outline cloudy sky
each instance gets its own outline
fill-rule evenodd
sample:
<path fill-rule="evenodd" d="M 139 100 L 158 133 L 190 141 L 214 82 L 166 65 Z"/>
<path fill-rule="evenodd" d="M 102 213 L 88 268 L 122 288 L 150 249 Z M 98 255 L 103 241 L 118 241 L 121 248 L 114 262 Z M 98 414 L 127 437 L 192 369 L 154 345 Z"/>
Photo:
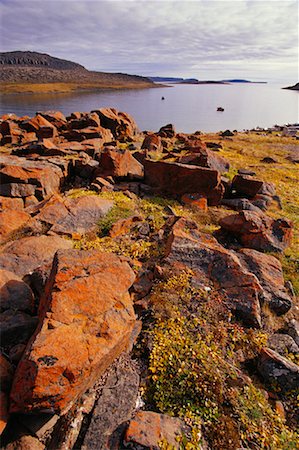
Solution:
<path fill-rule="evenodd" d="M 298 0 L 172 0 L 0 0 L 2 29 L 0 36 L 1 51 L 26 50 L 42 52 L 81 63 L 88 69 L 146 75 L 194 77 L 201 79 L 247 78 L 258 81 L 263 80 L 284 83 L 298 82 Z"/>

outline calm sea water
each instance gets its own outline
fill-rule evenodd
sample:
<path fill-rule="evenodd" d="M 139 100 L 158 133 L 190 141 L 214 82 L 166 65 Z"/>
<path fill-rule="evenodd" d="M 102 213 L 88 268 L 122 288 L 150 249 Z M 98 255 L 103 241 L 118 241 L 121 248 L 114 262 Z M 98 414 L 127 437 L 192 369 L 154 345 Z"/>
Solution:
<path fill-rule="evenodd" d="M 113 107 L 131 114 L 137 122 L 141 130 L 158 130 L 162 125 L 173 123 L 177 131 L 181 132 L 208 131 L 218 131 L 228 129 L 242 130 L 257 127 L 270 127 L 276 124 L 294 123 L 298 121 L 299 91 L 282 90 L 280 86 L 268 84 L 235 84 L 231 85 L 177 85 L 152 89 L 113 91 L 90 92 L 71 94 L 25 94 L 1 95 L 0 115 L 10 112 L 14 112 L 18 115 L 34 115 L 37 111 L 54 110 L 59 110 L 66 114 L 76 111 L 89 111 L 103 107 Z M 217 112 L 217 106 L 221 106 L 226 110 L 223 112 Z M 166 100 L 161 100 L 162 95 Z"/>

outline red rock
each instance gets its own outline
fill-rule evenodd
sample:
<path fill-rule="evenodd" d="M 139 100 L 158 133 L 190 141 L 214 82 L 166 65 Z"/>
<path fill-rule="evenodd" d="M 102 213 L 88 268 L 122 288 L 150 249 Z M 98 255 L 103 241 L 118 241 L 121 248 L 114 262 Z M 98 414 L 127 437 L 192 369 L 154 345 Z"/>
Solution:
<path fill-rule="evenodd" d="M 292 234 L 293 225 L 291 221 L 283 218 L 274 220 L 262 213 L 258 213 L 251 211 L 242 211 L 237 214 L 224 217 L 219 223 L 222 228 L 235 235 L 240 240 L 244 247 L 251 248 L 262 251 L 282 252 L 290 245 Z"/>
<path fill-rule="evenodd" d="M 7 183 L 5 184 L 1 184 L 0 187 L 0 192 L 2 196 L 7 197 L 26 197 L 34 195 L 36 187 L 35 185 L 22 183 Z"/>
<path fill-rule="evenodd" d="M 59 222 L 59 221 L 67 216 L 69 212 L 67 208 L 64 204 L 62 196 L 57 195 L 53 195 L 45 205 L 41 207 L 39 213 L 34 217 L 37 219 L 48 224 L 53 225 Z"/>
<path fill-rule="evenodd" d="M 207 203 L 207 199 L 199 194 L 184 194 L 181 199 L 181 200 L 184 204 L 188 204 L 203 211 L 207 211 L 208 209 Z"/>
<path fill-rule="evenodd" d="M 0 382 L 1 390 L 8 392 L 10 388 L 12 383 L 13 375 L 14 371 L 12 366 L 8 360 L 1 354 L 0 355 Z"/>
<path fill-rule="evenodd" d="M 0 210 L 3 211 L 9 209 L 15 210 L 19 210 L 20 211 L 24 209 L 24 203 L 22 199 L 20 198 L 15 198 L 0 196 Z"/>
<path fill-rule="evenodd" d="M 148 411 L 139 411 L 130 422 L 125 434 L 124 442 L 127 444 L 142 446 L 142 448 L 148 448 L 152 450 L 159 450 L 161 447 L 161 441 L 166 441 L 171 448 L 178 449 L 181 447 L 177 439 L 184 434 L 188 428 L 181 419 L 171 417 L 167 415 Z"/>
<path fill-rule="evenodd" d="M 256 179 L 250 176 L 249 176 L 238 174 L 233 178 L 232 185 L 231 187 L 233 192 L 235 192 L 236 195 L 240 197 L 247 197 L 251 198 L 255 196 L 260 190 L 262 188 L 263 182 L 264 181 L 258 180 Z"/>
<path fill-rule="evenodd" d="M 24 198 L 24 206 L 25 208 L 29 208 L 30 207 L 38 204 L 39 202 L 37 198 L 33 195 L 31 195 Z"/>
<path fill-rule="evenodd" d="M 162 151 L 163 149 L 161 141 L 161 137 L 156 134 L 152 133 L 154 134 L 148 134 L 144 139 L 141 147 L 142 149 L 146 149 L 149 151 Z"/>
<path fill-rule="evenodd" d="M 121 219 L 114 223 L 109 233 L 110 237 L 114 238 L 119 237 L 119 236 L 128 234 L 133 226 L 138 222 L 142 221 L 142 218 L 139 216 L 132 216 L 132 217 L 125 219 Z"/>
<path fill-rule="evenodd" d="M 105 192 L 114 190 L 114 187 L 112 183 L 111 183 L 106 179 L 101 177 L 97 177 L 93 182 L 91 185 L 91 188 L 96 191 L 98 192 L 101 191 Z"/>
<path fill-rule="evenodd" d="M 1 294 L 0 299 L 0 310 L 2 311 L 8 309 L 18 310 L 30 312 L 33 312 L 34 308 L 34 299 L 33 294 L 29 286 L 19 277 L 13 273 L 2 269 L 0 269 L 0 290 Z"/>
<path fill-rule="evenodd" d="M 188 164 L 193 165 L 210 168 L 216 170 L 220 172 L 228 172 L 230 166 L 228 161 L 224 158 L 217 155 L 211 151 L 207 149 L 203 150 L 199 150 L 195 153 L 188 154 L 179 158 L 178 161 L 183 164 Z"/>
<path fill-rule="evenodd" d="M 106 176 L 111 176 L 119 178 L 139 179 L 143 179 L 143 167 L 132 155 L 130 151 L 117 149 L 113 147 L 106 147 L 103 151 L 99 156 L 99 170 L 98 168 L 99 175 Z"/>
<path fill-rule="evenodd" d="M 43 117 L 48 121 L 54 126 L 58 129 L 59 129 L 63 128 L 66 124 L 67 122 L 66 118 L 62 112 L 58 111 L 47 111 L 43 112 L 39 112 L 39 115 Z"/>
<path fill-rule="evenodd" d="M 6 241 L 10 238 L 12 234 L 16 232 L 27 224 L 31 217 L 29 214 L 24 211 L 15 210 L 7 209 L 7 210 L 0 212 L 0 244 Z"/>
<path fill-rule="evenodd" d="M 26 237 L 5 245 L 2 249 L 2 253 L 0 253 L 0 267 L 10 271 L 21 277 L 29 273 L 39 266 L 46 262 L 48 260 L 53 258 L 58 249 L 68 249 L 72 248 L 72 241 L 56 236 L 29 236 L 31 237 Z"/>
<path fill-rule="evenodd" d="M 241 249 L 239 253 L 242 259 L 245 260 L 248 270 L 255 274 L 259 280 L 264 290 L 264 299 L 269 305 L 271 309 L 279 315 L 284 314 L 292 307 L 292 301 L 284 285 L 284 281 L 281 263 L 277 258 L 271 255 L 267 255 L 252 249 Z"/>
<path fill-rule="evenodd" d="M 38 113 L 36 116 L 27 121 L 25 121 L 20 124 L 21 128 L 22 128 L 28 132 L 35 132 L 38 138 L 53 138 L 57 136 L 57 130 L 55 126 L 50 122 L 40 115 Z"/>
<path fill-rule="evenodd" d="M 0 391 L 0 435 L 1 435 L 6 427 L 8 420 L 9 416 L 8 409 L 8 400 L 6 392 Z"/>
<path fill-rule="evenodd" d="M 175 135 L 175 130 L 173 125 L 172 124 L 168 124 L 162 127 L 161 127 L 158 133 L 161 137 L 168 138 L 173 138 Z"/>
<path fill-rule="evenodd" d="M 41 299 L 39 313 L 40 323 L 16 371 L 11 392 L 11 411 L 16 412 L 44 411 L 63 412 L 84 392 L 89 388 L 128 345 L 135 322 L 135 316 L 128 290 L 136 277 L 128 264 L 113 254 L 107 254 L 96 251 L 81 251 L 71 250 L 58 252 L 54 260 L 51 274 L 46 286 L 44 295 Z"/>
<path fill-rule="evenodd" d="M 18 136 L 22 134 L 22 132 L 19 127 L 17 123 L 11 120 L 6 120 L 2 122 L 0 122 L 0 133 L 4 136 L 10 135 L 11 136 L 15 135 Z"/>
<path fill-rule="evenodd" d="M 174 268 L 176 267 L 179 271 L 189 268 L 197 273 L 196 277 L 203 283 L 207 280 L 211 280 L 215 286 L 222 294 L 227 299 L 227 303 L 232 311 L 247 324 L 256 327 L 261 327 L 260 306 L 260 298 L 262 298 L 263 290 L 256 276 L 248 271 L 243 265 L 235 253 L 228 250 L 218 243 L 216 239 L 209 235 L 199 232 L 196 224 L 181 217 L 173 226 L 168 239 L 166 249 L 166 258 L 164 262 Z"/>
<path fill-rule="evenodd" d="M 79 118 L 74 118 L 68 121 L 68 128 L 72 129 L 79 130 L 90 127 L 97 127 L 101 126 L 99 116 L 95 113 L 90 113 L 88 114 L 81 114 Z"/>
<path fill-rule="evenodd" d="M 221 183 L 221 177 L 219 172 L 211 169 L 196 166 L 173 163 L 162 161 L 153 161 L 146 159 L 144 163 L 145 179 L 145 183 L 156 188 L 161 191 L 167 194 L 172 194 L 180 195 L 192 193 L 200 194 L 208 199 L 209 205 L 218 205 L 223 195 L 224 189 Z"/>
<path fill-rule="evenodd" d="M 102 108 L 99 110 L 93 111 L 99 116 L 100 120 L 101 126 L 110 130 L 115 138 L 120 139 L 136 136 L 138 130 L 137 125 L 133 117 L 126 113 L 120 112 L 113 108 Z"/>

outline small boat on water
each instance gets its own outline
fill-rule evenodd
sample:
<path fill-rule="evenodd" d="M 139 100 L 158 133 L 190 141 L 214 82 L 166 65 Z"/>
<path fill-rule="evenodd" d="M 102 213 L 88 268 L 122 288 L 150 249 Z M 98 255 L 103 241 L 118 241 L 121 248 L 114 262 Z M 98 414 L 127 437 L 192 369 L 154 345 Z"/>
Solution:
<path fill-rule="evenodd" d="M 223 112 L 224 110 L 224 108 L 222 107 L 217 107 L 217 111 Z"/>

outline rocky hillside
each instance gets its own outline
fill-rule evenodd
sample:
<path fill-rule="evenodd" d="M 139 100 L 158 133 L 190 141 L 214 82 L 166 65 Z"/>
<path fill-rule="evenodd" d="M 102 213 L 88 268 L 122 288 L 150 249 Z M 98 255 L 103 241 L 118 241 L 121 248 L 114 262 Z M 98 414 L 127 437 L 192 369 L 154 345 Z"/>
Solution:
<path fill-rule="evenodd" d="M 258 449 L 295 449 L 299 440 L 296 432 L 299 366 L 298 282 L 296 278 L 298 190 L 295 160 L 290 156 L 298 146 L 296 139 L 262 132 L 202 134 L 177 133 L 170 123 L 156 132 L 139 133 L 134 118 L 118 110 L 101 108 L 90 113 L 75 112 L 68 117 L 56 111 L 39 112 L 34 118 L 4 115 L 0 122 L 1 143 L 0 170 L 1 408 L 2 449 L 90 449 L 99 450 L 144 449 L 235 450 L 239 448 Z"/>
<path fill-rule="evenodd" d="M 15 52 L 0 53 L 0 62 L 1 66 L 0 79 L 0 86 L 2 91 L 7 92 L 16 92 L 37 91 L 36 85 L 41 85 L 37 90 L 43 92 L 46 88 L 44 85 L 56 83 L 72 85 L 74 89 L 99 88 L 132 88 L 153 87 L 154 83 L 147 78 L 138 76 L 116 73 L 110 73 L 89 71 L 79 64 L 53 57 L 49 55 L 33 52 Z M 57 90 L 65 90 L 67 86 L 60 86 Z"/>

